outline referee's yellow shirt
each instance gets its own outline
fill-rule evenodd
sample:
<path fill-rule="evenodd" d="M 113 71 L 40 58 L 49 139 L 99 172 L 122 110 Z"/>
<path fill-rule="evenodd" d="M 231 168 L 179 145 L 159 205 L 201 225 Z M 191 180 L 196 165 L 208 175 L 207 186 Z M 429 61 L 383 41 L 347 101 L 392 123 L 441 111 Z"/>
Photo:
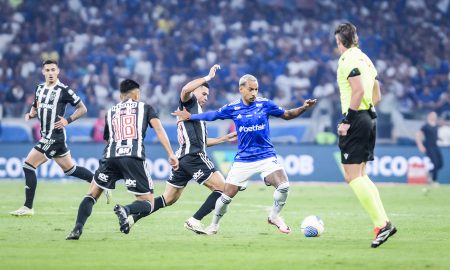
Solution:
<path fill-rule="evenodd" d="M 352 47 L 344 52 L 339 59 L 337 73 L 337 80 L 340 91 L 341 106 L 343 114 L 347 112 L 351 102 L 352 91 L 348 79 L 352 70 L 356 68 L 360 71 L 362 84 L 364 89 L 364 95 L 358 110 L 368 110 L 372 102 L 373 87 L 377 76 L 377 72 L 375 67 L 369 57 L 356 47 Z"/>

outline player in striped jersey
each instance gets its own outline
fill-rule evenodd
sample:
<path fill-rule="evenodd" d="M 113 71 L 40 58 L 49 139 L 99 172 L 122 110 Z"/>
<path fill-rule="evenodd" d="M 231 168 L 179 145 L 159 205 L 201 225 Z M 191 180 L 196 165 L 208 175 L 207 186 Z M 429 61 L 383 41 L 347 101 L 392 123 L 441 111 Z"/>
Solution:
<path fill-rule="evenodd" d="M 90 171 L 83 167 L 75 165 L 66 144 L 66 133 L 64 127 L 81 117 L 87 112 L 85 105 L 72 89 L 59 81 L 58 76 L 60 71 L 57 62 L 52 60 L 45 60 L 42 66 L 42 73 L 45 78 L 45 83 L 39 84 L 36 89 L 35 94 L 35 99 L 32 105 L 30 112 L 25 115 L 26 120 L 36 117 L 40 120 L 41 132 L 41 138 L 34 148 L 30 151 L 24 163 L 23 168 L 25 176 L 25 191 L 26 199 L 24 205 L 17 210 L 9 213 L 16 216 L 30 216 L 34 214 L 33 204 L 37 183 L 37 179 L 35 171 L 40 165 L 53 158 L 65 173 L 66 175 L 75 176 L 90 183 L 94 175 Z M 75 112 L 67 118 L 64 117 L 65 111 L 67 104 L 77 107 Z"/>
<path fill-rule="evenodd" d="M 294 119 L 316 104 L 317 100 L 306 100 L 303 106 L 288 110 L 283 109 L 270 100 L 257 97 L 259 88 L 257 79 L 253 75 L 247 74 L 239 79 L 239 88 L 241 99 L 226 105 L 217 111 L 195 114 L 191 114 L 186 110 L 173 112 L 180 121 L 213 121 L 217 119 L 232 119 L 236 126 L 238 141 L 238 151 L 225 181 L 224 192 L 216 202 L 212 224 L 205 230 L 208 235 L 217 233 L 220 220 L 225 213 L 234 196 L 240 191 L 245 190 L 250 177 L 255 174 L 260 174 L 266 185 L 275 187 L 273 205 L 268 218 L 268 223 L 274 225 L 283 233 L 290 233 L 290 228 L 281 217 L 280 213 L 284 206 L 288 197 L 289 183 L 284 169 L 278 161 L 274 147 L 270 139 L 269 117 L 273 116 L 288 120 Z"/>
<path fill-rule="evenodd" d="M 121 102 L 113 106 L 107 112 L 105 122 L 104 137 L 107 142 L 104 153 L 89 190 L 80 205 L 75 226 L 71 233 L 65 238 L 69 240 L 78 240 L 81 235 L 85 223 L 92 211 L 93 206 L 104 190 L 114 189 L 116 180 L 124 179 L 129 192 L 134 194 L 137 200 L 125 206 L 116 204 L 114 211 L 119 219 L 120 231 L 129 234 L 130 226 L 128 219 L 129 215 L 141 214 L 146 215 L 150 214 L 154 204 L 153 191 L 153 184 L 145 163 L 145 157 L 144 140 L 146 132 L 148 126 L 152 127 L 168 155 L 169 162 L 174 170 L 178 170 L 178 160 L 173 152 L 165 131 L 155 111 L 151 106 L 139 101 L 140 97 L 140 85 L 133 80 L 127 79 L 120 83 L 120 93 Z"/>
<path fill-rule="evenodd" d="M 167 183 L 163 194 L 155 199 L 154 212 L 161 208 L 174 204 L 179 198 L 188 182 L 192 179 L 210 189 L 211 193 L 207 198 L 203 204 L 193 216 L 186 220 L 184 227 L 199 234 L 206 234 L 200 221 L 214 209 L 216 200 L 220 197 L 224 187 L 224 178 L 222 174 L 216 170 L 214 164 L 208 157 L 206 153 L 206 147 L 222 143 L 228 141 L 232 141 L 236 140 L 236 132 L 232 133 L 216 138 L 208 138 L 206 124 L 204 121 L 187 121 L 178 123 L 178 137 L 180 146 L 176 153 L 179 160 L 180 170 L 173 170 Z M 180 93 L 179 110 L 185 108 L 192 113 L 202 113 L 202 107 L 207 101 L 209 93 L 209 86 L 207 82 L 214 78 L 220 66 L 216 64 L 210 70 L 207 76 L 193 80 L 185 85 Z M 144 216 L 143 215 L 129 216 L 130 225 Z"/>

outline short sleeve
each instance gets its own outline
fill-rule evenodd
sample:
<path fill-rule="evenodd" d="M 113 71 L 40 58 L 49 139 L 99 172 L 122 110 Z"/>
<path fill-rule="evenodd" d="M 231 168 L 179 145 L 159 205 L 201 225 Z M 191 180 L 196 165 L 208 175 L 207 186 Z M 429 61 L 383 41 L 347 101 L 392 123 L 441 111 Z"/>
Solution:
<path fill-rule="evenodd" d="M 38 96 L 37 98 L 37 92 L 39 88 L 39 84 L 38 86 L 36 86 L 35 90 L 35 94 L 34 99 L 32 105 L 32 107 L 37 108 L 38 101 L 37 100 Z"/>
<path fill-rule="evenodd" d="M 157 111 L 151 106 L 147 104 L 145 106 L 145 112 L 147 113 L 146 117 L 147 121 L 148 124 L 149 122 L 150 127 L 152 127 L 150 123 L 150 120 L 154 118 L 159 118 Z"/>
<path fill-rule="evenodd" d="M 68 88 L 63 91 L 63 98 L 62 100 L 67 103 L 69 103 L 73 106 L 75 106 L 81 101 L 80 97 L 76 95 L 76 94 L 72 89 Z"/>
<path fill-rule="evenodd" d="M 233 112 L 232 106 L 231 106 L 227 104 L 222 107 L 216 112 L 217 118 L 218 119 L 224 120 L 225 119 L 232 119 L 232 110 Z"/>
<path fill-rule="evenodd" d="M 266 102 L 267 111 L 268 115 L 274 116 L 276 117 L 280 117 L 284 114 L 285 110 L 280 106 L 276 105 L 273 101 L 270 100 Z"/>

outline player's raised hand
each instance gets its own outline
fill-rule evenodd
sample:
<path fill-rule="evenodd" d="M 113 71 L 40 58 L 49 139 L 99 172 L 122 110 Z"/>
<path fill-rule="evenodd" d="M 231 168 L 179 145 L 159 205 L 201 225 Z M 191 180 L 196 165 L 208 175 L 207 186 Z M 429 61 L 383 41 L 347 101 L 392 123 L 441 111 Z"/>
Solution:
<path fill-rule="evenodd" d="M 312 107 L 317 103 L 317 99 L 309 99 L 305 100 L 305 101 L 303 105 L 305 109 L 308 109 Z"/>
<path fill-rule="evenodd" d="M 212 66 L 210 70 L 208 75 L 211 79 L 215 77 L 216 73 L 216 71 L 220 69 L 220 65 L 216 64 Z"/>
<path fill-rule="evenodd" d="M 184 107 L 182 111 L 179 110 L 175 111 L 172 113 L 171 114 L 178 117 L 177 122 L 186 121 L 190 119 L 191 115 Z"/>
<path fill-rule="evenodd" d="M 61 129 L 65 127 L 65 126 L 69 124 L 68 123 L 67 119 L 63 118 L 65 117 L 59 116 L 58 117 L 59 120 L 56 122 L 55 123 L 54 127 L 57 129 Z"/>

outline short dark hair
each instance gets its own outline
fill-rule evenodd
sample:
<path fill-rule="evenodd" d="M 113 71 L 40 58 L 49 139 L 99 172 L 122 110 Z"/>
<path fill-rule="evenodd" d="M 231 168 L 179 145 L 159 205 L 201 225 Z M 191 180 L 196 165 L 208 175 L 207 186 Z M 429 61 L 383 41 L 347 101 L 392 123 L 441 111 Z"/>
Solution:
<path fill-rule="evenodd" d="M 338 35 L 339 40 L 340 40 L 344 47 L 349 48 L 353 46 L 354 45 L 358 45 L 357 33 L 355 32 L 357 31 L 356 26 L 349 22 L 347 22 L 338 25 L 335 30 L 335 35 Z"/>
<path fill-rule="evenodd" d="M 202 86 L 203 86 L 209 89 L 210 89 L 210 87 L 208 83 L 206 82 L 201 85 Z"/>
<path fill-rule="evenodd" d="M 58 62 L 56 60 L 48 59 L 46 60 L 44 60 L 42 64 L 42 68 L 43 67 L 48 64 L 54 64 L 58 66 Z"/>
<path fill-rule="evenodd" d="M 140 87 L 140 85 L 135 81 L 131 79 L 124 79 L 120 84 L 120 92 L 122 93 L 126 93 L 132 90 L 137 88 L 138 90 Z"/>

